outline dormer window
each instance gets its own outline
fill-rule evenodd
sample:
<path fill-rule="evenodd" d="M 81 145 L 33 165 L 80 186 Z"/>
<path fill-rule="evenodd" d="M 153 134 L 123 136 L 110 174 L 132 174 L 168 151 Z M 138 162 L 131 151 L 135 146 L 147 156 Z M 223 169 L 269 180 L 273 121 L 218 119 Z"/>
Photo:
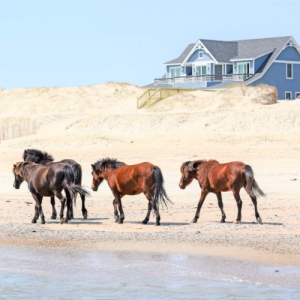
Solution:
<path fill-rule="evenodd" d="M 200 59 L 204 58 L 204 52 L 203 51 L 199 51 L 198 58 L 199 56 L 199 60 Z"/>

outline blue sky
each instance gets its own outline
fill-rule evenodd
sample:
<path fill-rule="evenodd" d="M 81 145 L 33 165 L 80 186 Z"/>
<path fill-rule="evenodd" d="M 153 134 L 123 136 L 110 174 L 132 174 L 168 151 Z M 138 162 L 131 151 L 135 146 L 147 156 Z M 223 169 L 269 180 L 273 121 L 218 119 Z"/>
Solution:
<path fill-rule="evenodd" d="M 127 82 L 141 86 L 153 82 L 153 78 L 160 78 L 164 73 L 163 63 L 179 56 L 186 46 L 200 38 L 224 40 L 245 39 L 292 35 L 300 45 L 299 19 L 300 1 L 196 1 L 106 1 L 72 0 L 0 1 L 0 87 L 7 89 L 22 87 L 38 87 L 51 86 L 62 87 L 79 85 L 86 86 L 110 81 Z"/>

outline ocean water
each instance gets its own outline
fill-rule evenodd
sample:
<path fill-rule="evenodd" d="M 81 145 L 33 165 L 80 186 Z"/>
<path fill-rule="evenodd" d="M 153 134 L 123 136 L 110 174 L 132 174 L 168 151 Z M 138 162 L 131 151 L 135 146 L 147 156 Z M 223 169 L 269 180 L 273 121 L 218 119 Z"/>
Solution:
<path fill-rule="evenodd" d="M 296 287 L 298 280 L 290 281 L 289 276 L 293 278 L 299 276 L 298 267 L 276 267 L 268 265 L 254 264 L 237 261 L 193 255 L 148 253 L 117 251 L 102 251 L 40 248 L 1 248 L 0 261 L 0 299 L 126 299 L 300 299 L 300 289 Z M 295 287 L 289 286 L 290 282 Z"/>

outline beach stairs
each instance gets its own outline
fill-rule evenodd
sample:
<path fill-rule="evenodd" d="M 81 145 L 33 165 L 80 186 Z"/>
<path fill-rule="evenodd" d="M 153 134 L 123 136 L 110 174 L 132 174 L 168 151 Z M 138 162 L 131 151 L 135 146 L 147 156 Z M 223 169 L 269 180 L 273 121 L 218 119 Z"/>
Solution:
<path fill-rule="evenodd" d="M 193 91 L 196 89 L 191 89 L 171 88 L 149 88 L 139 97 L 137 99 L 137 109 L 147 108 L 151 107 L 157 103 L 162 100 L 180 93 L 189 91 Z"/>

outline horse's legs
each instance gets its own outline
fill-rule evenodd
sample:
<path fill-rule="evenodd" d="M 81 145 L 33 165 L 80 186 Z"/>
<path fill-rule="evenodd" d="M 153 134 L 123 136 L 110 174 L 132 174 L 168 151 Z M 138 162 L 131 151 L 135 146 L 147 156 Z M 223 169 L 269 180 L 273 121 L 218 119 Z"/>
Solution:
<path fill-rule="evenodd" d="M 193 218 L 192 223 L 197 223 L 197 221 L 199 218 L 201 208 L 203 204 L 208 193 L 206 190 L 201 190 L 201 194 L 200 198 L 196 212 L 194 219 Z"/>
<path fill-rule="evenodd" d="M 255 215 L 256 219 L 259 224 L 262 224 L 262 220 L 258 212 L 257 205 L 257 200 L 256 196 L 249 195 L 251 194 L 246 191 L 250 197 L 253 203 L 255 210 Z"/>
<path fill-rule="evenodd" d="M 65 219 L 64 219 L 63 215 L 64 217 L 64 209 L 66 204 L 67 198 L 62 195 L 61 191 L 54 191 L 56 197 L 61 201 L 61 205 L 60 216 L 61 224 L 66 223 L 68 223 L 68 214 Z"/>
<path fill-rule="evenodd" d="M 87 219 L 88 213 L 88 212 L 85 206 L 85 195 L 80 195 L 82 202 L 82 214 L 84 219 Z"/>
<path fill-rule="evenodd" d="M 239 194 L 239 190 L 233 190 L 233 194 L 237 204 L 238 210 L 237 218 L 235 222 L 233 223 L 236 223 L 234 224 L 241 223 L 241 218 L 242 218 L 241 214 L 242 206 L 242 201 Z"/>
<path fill-rule="evenodd" d="M 152 209 L 152 196 L 150 192 L 149 191 L 145 193 L 145 195 L 149 202 L 148 203 L 148 209 L 147 214 L 145 218 L 142 222 L 143 224 L 147 224 L 149 220 L 151 211 Z"/>
<path fill-rule="evenodd" d="M 66 217 L 68 220 L 72 220 L 73 216 L 73 209 L 72 202 L 73 198 L 72 200 L 70 193 L 66 188 L 65 191 L 65 192 L 67 200 L 67 210 Z M 74 196 L 73 194 L 72 196 Z"/>
<path fill-rule="evenodd" d="M 220 222 L 223 223 L 225 222 L 226 217 L 223 207 L 222 196 L 221 192 L 217 192 L 219 193 L 216 193 L 218 201 L 218 204 L 222 214 L 222 218 Z"/>
<path fill-rule="evenodd" d="M 115 222 L 117 223 L 119 220 L 119 216 L 117 207 L 117 203 L 116 199 L 113 200 L 114 212 Z"/>
<path fill-rule="evenodd" d="M 36 223 L 37 219 L 38 221 L 39 216 L 41 216 L 41 223 L 44 224 L 45 224 L 45 218 L 42 209 L 42 197 L 38 195 L 32 194 L 32 195 L 36 202 L 35 209 L 35 214 L 33 220 L 32 218 L 32 223 Z"/>
<path fill-rule="evenodd" d="M 32 223 L 36 223 L 39 217 L 39 213 L 37 203 L 36 204 L 35 207 L 35 212 L 34 216 L 32 220 Z M 34 201 L 38 202 L 37 201 L 37 200 Z"/>
<path fill-rule="evenodd" d="M 52 213 L 51 219 L 56 219 L 57 217 L 57 212 L 55 208 L 55 197 L 53 196 L 51 196 Z"/>
<path fill-rule="evenodd" d="M 41 224 L 45 224 L 45 218 L 42 208 L 42 203 L 43 197 L 40 197 L 40 201 L 39 214 L 41 217 Z"/>
<path fill-rule="evenodd" d="M 118 194 L 116 194 L 115 197 L 116 202 L 117 202 L 120 215 L 120 217 L 118 223 L 121 224 L 122 224 L 125 218 L 124 212 L 123 209 L 121 199 L 123 197 Z"/>

